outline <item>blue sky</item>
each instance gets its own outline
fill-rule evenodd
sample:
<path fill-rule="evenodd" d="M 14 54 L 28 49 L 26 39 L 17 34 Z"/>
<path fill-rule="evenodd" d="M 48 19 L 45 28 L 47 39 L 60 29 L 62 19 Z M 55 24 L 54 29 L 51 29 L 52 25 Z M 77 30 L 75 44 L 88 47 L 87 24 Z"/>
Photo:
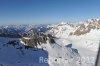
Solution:
<path fill-rule="evenodd" d="M 44 23 L 42 24 L 47 23 L 55 23 L 63 21 L 80 21 L 89 19 L 94 18 L 100 18 L 100 0 L 0 0 L 0 25 L 9 24 L 39 24 Z"/>

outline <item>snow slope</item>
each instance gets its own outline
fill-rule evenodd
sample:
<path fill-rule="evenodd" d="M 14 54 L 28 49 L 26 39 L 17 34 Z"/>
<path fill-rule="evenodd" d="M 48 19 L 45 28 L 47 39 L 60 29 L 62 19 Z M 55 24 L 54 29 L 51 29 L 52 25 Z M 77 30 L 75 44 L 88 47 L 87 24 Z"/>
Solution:
<path fill-rule="evenodd" d="M 56 36 L 56 39 L 55 39 L 57 43 L 60 43 L 60 45 L 67 46 L 65 45 L 72 44 L 72 47 L 77 49 L 78 50 L 80 55 L 82 59 L 81 58 L 82 62 L 81 66 L 93 66 L 95 64 L 95 60 L 97 55 L 98 48 L 100 43 L 100 28 L 99 30 L 100 24 L 100 20 L 94 19 L 91 20 L 82 24 L 78 25 L 74 27 L 70 27 L 72 28 L 71 30 L 69 26 L 68 28 L 68 25 L 64 24 L 62 26 L 62 24 L 59 26 L 55 26 L 50 30 L 54 32 L 51 33 L 55 33 L 52 35 Z M 77 33 L 79 33 L 81 30 L 83 33 L 78 35 Z M 79 32 L 75 33 L 77 34 L 74 33 L 78 28 Z M 71 31 L 72 33 L 70 36 Z M 64 27 L 64 31 L 63 29 Z M 67 26 L 67 29 L 66 27 Z M 90 31 L 87 31 L 88 30 Z M 85 32 L 86 31 L 88 32 Z M 84 59 L 86 60 L 83 60 Z"/>
<path fill-rule="evenodd" d="M 66 63 L 69 64 L 69 63 L 71 64 L 76 63 L 73 61 L 77 60 L 75 61 L 79 62 L 76 57 L 80 57 L 79 53 L 75 51 L 76 49 L 70 47 L 62 46 L 58 45 L 60 44 L 42 44 L 41 47 L 43 48 L 35 48 L 25 49 L 23 44 L 22 43 L 18 43 L 20 44 L 14 46 L 6 43 L 9 41 L 11 41 L 16 40 L 20 42 L 20 41 L 17 37 L 16 39 L 12 38 L 0 38 L 0 64 L 3 64 L 5 66 L 65 66 L 65 65 L 64 63 L 60 63 L 59 64 L 58 59 L 63 59 L 67 61 L 70 59 L 75 59 L 71 61 L 73 62 Z M 48 63 L 44 62 L 41 62 L 40 58 L 42 57 L 45 58 L 41 60 L 43 60 L 47 59 L 51 59 L 55 60 L 53 62 L 49 62 L 49 60 L 48 61 Z"/>
<path fill-rule="evenodd" d="M 21 44 L 14 46 L 6 44 L 6 41 L 7 43 L 10 39 L 10 41 L 13 40 L 19 40 L 17 39 L 11 38 L 13 39 L 9 38 L 0 38 L 0 64 L 3 64 L 5 66 L 41 66 L 39 65 L 44 66 L 50 66 L 46 63 L 39 63 L 39 57 L 41 57 L 41 56 L 45 58 L 48 58 L 48 54 L 47 51 L 45 51 L 41 49 L 25 49 L 23 44 L 19 43 Z M 21 47 L 22 47 L 22 49 L 18 49 Z"/>

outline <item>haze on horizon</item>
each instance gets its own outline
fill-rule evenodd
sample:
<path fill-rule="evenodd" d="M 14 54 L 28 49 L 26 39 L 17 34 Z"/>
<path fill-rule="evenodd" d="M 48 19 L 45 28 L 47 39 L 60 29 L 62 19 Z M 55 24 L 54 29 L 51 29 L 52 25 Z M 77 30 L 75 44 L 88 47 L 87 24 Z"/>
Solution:
<path fill-rule="evenodd" d="M 45 24 L 55 23 L 63 21 L 70 21 L 74 22 L 81 21 L 94 18 L 100 18 L 99 11 L 100 13 L 100 0 L 0 0 L 0 25 L 11 24 L 42 24 L 47 23 Z"/>

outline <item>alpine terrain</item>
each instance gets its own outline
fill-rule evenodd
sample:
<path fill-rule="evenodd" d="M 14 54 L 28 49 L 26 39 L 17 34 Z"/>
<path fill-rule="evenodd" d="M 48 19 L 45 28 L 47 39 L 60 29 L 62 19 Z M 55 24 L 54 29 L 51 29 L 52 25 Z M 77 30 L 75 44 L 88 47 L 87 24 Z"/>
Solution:
<path fill-rule="evenodd" d="M 91 19 L 82 23 L 76 24 L 64 22 L 57 24 L 50 24 L 32 25 L 14 25 L 0 26 L 0 66 L 94 66 L 100 41 L 100 19 Z"/>

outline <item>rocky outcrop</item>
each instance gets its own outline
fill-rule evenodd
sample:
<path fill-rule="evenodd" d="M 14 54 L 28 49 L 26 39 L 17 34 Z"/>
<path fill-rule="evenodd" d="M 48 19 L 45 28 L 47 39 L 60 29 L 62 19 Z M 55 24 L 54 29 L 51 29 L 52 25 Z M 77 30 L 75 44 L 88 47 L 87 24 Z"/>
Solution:
<path fill-rule="evenodd" d="M 76 36 L 82 35 L 88 33 L 93 29 L 94 31 L 94 29 L 99 30 L 100 28 L 100 19 L 91 19 L 90 21 L 89 19 L 86 23 L 80 24 L 81 25 L 77 26 L 77 29 L 73 32 L 72 32 L 68 35 L 78 35 Z"/>
<path fill-rule="evenodd" d="M 24 35 L 23 38 L 21 40 L 24 42 L 26 46 L 28 46 L 33 47 L 33 48 L 38 46 L 39 45 L 43 44 L 44 42 L 44 44 L 48 43 L 52 44 L 56 42 L 55 41 L 52 35 L 51 34 L 47 34 L 42 32 L 38 32 L 37 29 L 33 28 L 35 29 L 31 29 L 31 30 L 27 32 L 26 38 Z"/>

